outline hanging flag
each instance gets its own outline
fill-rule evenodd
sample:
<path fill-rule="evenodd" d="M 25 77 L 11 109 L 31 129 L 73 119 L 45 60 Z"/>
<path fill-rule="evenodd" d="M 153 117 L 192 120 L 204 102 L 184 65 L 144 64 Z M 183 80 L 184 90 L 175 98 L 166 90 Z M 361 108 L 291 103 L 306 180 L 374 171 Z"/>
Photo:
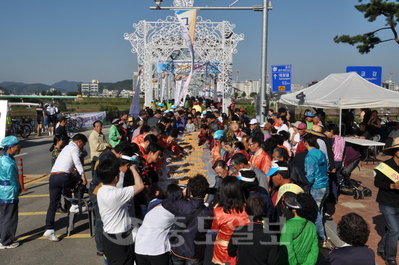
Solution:
<path fill-rule="evenodd" d="M 138 74 L 137 83 L 135 88 L 135 92 L 133 96 L 132 101 L 130 108 L 129 115 L 131 117 L 137 118 L 140 110 L 140 84 L 141 80 L 142 67 L 140 66 L 138 72 Z"/>
<path fill-rule="evenodd" d="M 161 95 L 160 102 L 163 102 L 164 97 L 164 93 L 166 85 L 166 75 L 167 77 L 166 71 L 163 71 L 162 76 L 161 91 Z"/>
<path fill-rule="evenodd" d="M 175 13 L 180 23 L 183 32 L 183 36 L 186 41 L 188 47 L 191 55 L 191 69 L 187 80 L 184 85 L 183 91 L 178 95 L 177 102 L 175 99 L 175 106 L 179 105 L 182 99 L 187 95 L 188 91 L 189 85 L 191 81 L 194 69 L 194 39 L 196 24 L 197 10 L 175 10 Z"/>
<path fill-rule="evenodd" d="M 178 100 L 181 90 L 182 85 L 183 81 L 182 83 L 183 76 L 181 74 L 177 74 L 175 80 L 176 80 L 175 83 L 175 91 L 174 96 L 175 102 L 178 102 Z"/>

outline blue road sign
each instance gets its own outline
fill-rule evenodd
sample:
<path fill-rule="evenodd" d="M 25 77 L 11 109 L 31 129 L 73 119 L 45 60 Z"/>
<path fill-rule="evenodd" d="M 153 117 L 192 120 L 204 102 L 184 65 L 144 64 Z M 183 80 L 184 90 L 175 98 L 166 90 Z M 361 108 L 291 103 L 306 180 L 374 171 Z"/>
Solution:
<path fill-rule="evenodd" d="M 291 92 L 291 73 L 292 65 L 272 65 L 272 93 L 281 92 Z"/>
<path fill-rule="evenodd" d="M 346 68 L 346 72 L 355 72 L 359 74 L 362 77 L 370 82 L 375 84 L 379 86 L 381 86 L 382 82 L 382 67 L 378 66 L 349 66 Z"/>

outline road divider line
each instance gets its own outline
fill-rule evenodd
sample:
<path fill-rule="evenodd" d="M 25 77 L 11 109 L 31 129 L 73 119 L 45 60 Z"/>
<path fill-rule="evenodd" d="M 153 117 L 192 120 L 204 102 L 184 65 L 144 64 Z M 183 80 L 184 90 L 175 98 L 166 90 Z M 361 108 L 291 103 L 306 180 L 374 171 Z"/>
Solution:
<path fill-rule="evenodd" d="M 18 215 L 21 216 L 26 216 L 41 215 L 46 215 L 47 213 L 47 211 L 38 211 L 36 212 L 19 212 Z M 55 213 L 58 214 L 65 214 L 63 213 Z"/>
<path fill-rule="evenodd" d="M 36 195 L 22 195 L 18 198 L 28 198 L 43 197 L 49 197 L 49 194 L 38 194 Z"/>
<path fill-rule="evenodd" d="M 31 181 L 25 182 L 25 186 L 28 186 L 34 184 L 41 183 L 45 183 L 47 182 L 42 182 L 43 179 L 50 177 L 50 173 L 44 175 L 43 176 Z M 84 159 L 84 164 L 89 163 L 87 162 L 91 162 L 91 159 L 86 159 L 85 161 Z M 91 166 L 87 168 L 87 170 L 91 170 Z"/>
<path fill-rule="evenodd" d="M 66 234 L 64 234 L 57 236 L 61 239 L 76 239 L 91 238 L 90 234 L 77 234 L 71 235 L 68 237 L 67 238 Z M 44 239 L 48 240 L 47 237 L 41 236 L 37 237 L 39 236 L 34 234 L 33 234 L 25 236 L 21 237 L 16 238 L 20 241 L 22 241 L 29 238 L 36 237 L 35 239 Z"/>

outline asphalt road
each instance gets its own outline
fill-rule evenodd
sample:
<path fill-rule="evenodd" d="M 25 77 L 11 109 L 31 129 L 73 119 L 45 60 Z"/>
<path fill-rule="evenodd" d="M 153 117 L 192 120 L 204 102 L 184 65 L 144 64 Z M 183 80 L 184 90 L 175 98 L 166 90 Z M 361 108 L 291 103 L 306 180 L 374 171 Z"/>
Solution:
<path fill-rule="evenodd" d="M 21 194 L 19 205 L 19 222 L 16 236 L 21 244 L 18 248 L 4 250 L 0 250 L 0 260 L 1 264 L 9 265 L 38 264 L 48 265 L 57 264 L 67 265 L 84 264 L 103 264 L 103 258 L 96 255 L 95 241 L 90 236 L 87 214 L 78 215 L 75 222 L 75 227 L 70 236 L 66 238 L 66 229 L 68 222 L 68 214 L 56 214 L 56 221 L 55 225 L 56 235 L 60 238 L 60 242 L 52 242 L 43 237 L 45 221 L 45 217 L 49 202 L 48 184 L 51 158 L 49 151 L 52 141 L 52 137 L 48 136 L 37 137 L 32 136 L 25 140 L 21 140 L 22 149 L 20 155 L 16 156 L 23 158 L 24 171 L 24 175 L 43 175 L 45 176 L 24 185 L 28 191 Z M 85 170 L 89 182 L 91 178 L 90 163 L 90 158 L 86 156 L 85 165 Z M 212 248 L 207 248 L 205 265 L 211 264 Z M 320 249 L 320 254 L 318 264 L 323 264 L 323 260 L 327 255 L 328 251 L 324 249 Z M 107 137 L 108 128 L 104 128 L 104 132 Z M 84 134 L 88 136 L 91 131 L 87 130 Z M 88 144 L 85 148 L 90 153 Z"/>
<path fill-rule="evenodd" d="M 24 171 L 24 175 L 40 174 L 45 176 L 29 183 L 24 186 L 29 191 L 21 193 L 19 204 L 19 219 L 17 232 L 16 236 L 21 244 L 18 248 L 4 250 L 0 250 L 0 256 L 1 264 L 91 264 L 103 264 L 102 258 L 97 256 L 94 239 L 90 235 L 87 214 L 77 215 L 75 222 L 75 227 L 72 231 L 70 237 L 66 237 L 66 229 L 68 222 L 68 214 L 56 214 L 55 230 L 60 239 L 60 242 L 52 242 L 43 237 L 45 221 L 45 217 L 49 203 L 48 186 L 51 158 L 49 151 L 52 141 L 52 137 L 48 136 L 37 137 L 31 135 L 27 140 L 21 140 L 22 149 L 19 157 L 23 158 Z M 85 169 L 88 179 L 91 179 L 90 163 L 89 161 L 90 157 L 86 157 L 85 165 Z M 84 147 L 89 153 L 89 146 Z M 88 137 L 90 131 L 84 132 Z"/>

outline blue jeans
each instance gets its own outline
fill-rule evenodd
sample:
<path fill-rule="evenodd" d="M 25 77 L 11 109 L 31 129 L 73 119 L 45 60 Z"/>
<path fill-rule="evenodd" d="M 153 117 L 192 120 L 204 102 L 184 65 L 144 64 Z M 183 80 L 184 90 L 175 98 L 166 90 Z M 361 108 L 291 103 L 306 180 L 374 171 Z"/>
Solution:
<path fill-rule="evenodd" d="M 341 179 L 340 174 L 342 165 L 342 161 L 334 161 L 335 165 L 336 170 L 337 169 L 336 173 L 330 173 L 329 176 L 329 192 L 333 194 L 334 199 L 337 200 L 339 195 L 338 193 L 339 191 L 339 183 Z"/>
<path fill-rule="evenodd" d="M 391 207 L 389 206 L 379 205 L 379 208 L 384 217 L 385 221 L 385 227 L 386 231 L 384 235 L 378 244 L 378 252 L 384 252 L 387 260 L 396 260 L 397 248 L 398 241 L 399 237 L 399 208 Z"/>
<path fill-rule="evenodd" d="M 317 229 L 318 236 L 323 240 L 326 240 L 325 232 L 323 222 L 323 210 L 325 198 L 327 197 L 328 193 L 328 187 L 324 187 L 326 188 L 315 189 L 311 189 L 310 192 L 317 205 L 318 209 L 317 216 L 315 224 Z"/>

